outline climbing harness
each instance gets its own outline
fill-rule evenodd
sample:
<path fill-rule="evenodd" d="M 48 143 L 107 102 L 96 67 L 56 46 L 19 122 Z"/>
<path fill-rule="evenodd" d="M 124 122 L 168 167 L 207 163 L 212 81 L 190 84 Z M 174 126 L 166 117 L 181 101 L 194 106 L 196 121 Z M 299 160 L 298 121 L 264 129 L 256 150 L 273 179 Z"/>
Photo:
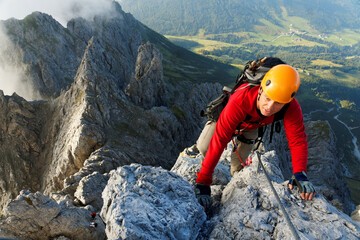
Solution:
<path fill-rule="evenodd" d="M 262 140 L 264 135 L 265 129 L 266 131 L 266 126 L 263 127 L 265 128 L 259 128 L 259 133 L 257 138 L 252 140 L 248 139 L 247 139 L 241 134 L 236 133 L 234 136 L 240 141 L 247 144 L 257 144 L 253 151 L 251 152 L 255 152 L 258 149 L 260 145 L 263 141 Z M 241 158 L 239 153 L 237 150 L 238 145 L 236 143 L 233 136 L 232 141 L 234 147 L 233 148 L 233 152 L 237 152 L 236 153 L 241 163 L 242 167 L 248 166 L 251 165 L 252 161 L 252 154 L 247 158 L 245 164 L 244 162 Z"/>
<path fill-rule="evenodd" d="M 261 154 L 257 149 L 256 152 L 258 159 L 259 163 L 258 168 L 258 172 L 260 168 L 260 165 L 264 172 L 268 182 L 272 190 L 273 194 L 274 194 L 285 217 L 285 219 L 290 228 L 291 231 L 296 240 L 301 240 L 293 224 L 280 199 L 274 187 L 266 170 L 261 160 Z"/>
<path fill-rule="evenodd" d="M 239 154 L 237 150 L 237 145 L 234 140 L 234 138 L 232 138 L 232 142 L 234 147 L 233 151 L 235 151 L 238 157 L 241 162 L 242 167 L 244 167 L 250 165 L 250 163 L 248 164 L 246 163 L 248 162 L 244 163 Z"/>

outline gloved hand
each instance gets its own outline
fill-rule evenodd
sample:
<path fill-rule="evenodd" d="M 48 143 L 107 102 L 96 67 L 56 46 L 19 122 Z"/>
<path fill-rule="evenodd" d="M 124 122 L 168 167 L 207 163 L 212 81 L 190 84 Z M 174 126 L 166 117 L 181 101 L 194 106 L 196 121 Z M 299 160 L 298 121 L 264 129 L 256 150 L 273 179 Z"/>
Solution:
<path fill-rule="evenodd" d="M 310 200 L 314 197 L 316 193 L 315 189 L 313 185 L 308 179 L 306 174 L 304 171 L 302 172 L 295 173 L 289 181 L 288 185 L 290 190 L 292 190 L 295 184 L 300 190 L 300 195 L 303 200 Z"/>
<path fill-rule="evenodd" d="M 195 187 L 195 193 L 197 198 L 199 202 L 205 209 L 205 211 L 211 207 L 211 190 L 210 186 L 207 186 L 203 184 L 199 183 L 197 183 Z"/>

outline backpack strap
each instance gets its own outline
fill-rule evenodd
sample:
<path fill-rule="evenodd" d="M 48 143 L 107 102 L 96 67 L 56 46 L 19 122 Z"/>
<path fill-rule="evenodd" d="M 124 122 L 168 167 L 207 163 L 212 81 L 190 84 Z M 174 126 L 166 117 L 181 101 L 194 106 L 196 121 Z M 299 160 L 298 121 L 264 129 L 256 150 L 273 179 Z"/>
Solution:
<path fill-rule="evenodd" d="M 259 146 L 262 141 L 267 126 L 263 126 L 258 128 L 258 137 L 255 139 L 249 139 L 245 138 L 242 134 L 237 136 L 237 139 L 241 142 L 248 144 L 254 144 L 258 143 L 258 144 L 255 148 L 255 150 L 257 150 Z"/>
<path fill-rule="evenodd" d="M 286 103 L 288 104 L 285 104 L 283 108 L 278 112 L 276 113 L 274 117 L 274 121 L 273 122 L 282 120 L 283 119 L 284 119 L 285 114 L 287 110 L 289 107 L 290 103 Z"/>
<path fill-rule="evenodd" d="M 245 70 L 241 72 L 237 77 L 236 83 L 234 87 L 231 89 L 230 94 L 231 95 L 235 92 L 238 87 L 244 83 L 245 83 L 246 77 L 245 73 L 244 75 Z"/>
<path fill-rule="evenodd" d="M 278 134 L 279 133 L 281 129 L 280 120 L 284 119 L 285 114 L 290 104 L 291 103 L 286 103 L 283 108 L 278 112 L 274 115 L 274 119 L 271 125 L 270 133 L 270 137 L 269 142 L 270 144 L 272 141 L 272 139 L 274 128 L 275 125 L 275 130 Z"/>

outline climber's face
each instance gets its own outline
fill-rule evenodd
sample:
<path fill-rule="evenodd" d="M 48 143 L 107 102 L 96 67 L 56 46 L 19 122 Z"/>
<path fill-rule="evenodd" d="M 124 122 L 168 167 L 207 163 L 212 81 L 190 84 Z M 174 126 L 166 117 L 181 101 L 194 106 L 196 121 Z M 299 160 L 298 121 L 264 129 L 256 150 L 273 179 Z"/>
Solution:
<path fill-rule="evenodd" d="M 260 110 L 261 114 L 267 117 L 273 115 L 281 110 L 282 108 L 285 104 L 283 103 L 276 102 L 269 98 L 263 91 L 259 92 L 259 96 L 257 99 L 257 108 Z"/>

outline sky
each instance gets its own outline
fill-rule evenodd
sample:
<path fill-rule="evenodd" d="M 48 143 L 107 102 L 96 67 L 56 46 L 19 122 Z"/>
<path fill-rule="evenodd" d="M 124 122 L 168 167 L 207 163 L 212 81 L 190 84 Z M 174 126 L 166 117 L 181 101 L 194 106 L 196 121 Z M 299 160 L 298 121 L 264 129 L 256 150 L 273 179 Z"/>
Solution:
<path fill-rule="evenodd" d="M 112 0 L 29 0 L 0 0 L 0 20 L 6 20 L 10 18 L 22 19 L 33 12 L 38 11 L 46 13 L 50 15 L 65 27 L 68 20 L 77 17 L 90 18 L 97 14 L 110 13 L 111 5 Z M 34 89 L 30 82 L 26 80 L 25 72 L 26 66 L 24 65 L 18 65 L 11 64 L 11 60 L 7 59 L 1 59 L 1 56 L 8 56 L 3 53 L 5 52 L 10 53 L 14 47 L 0 26 L 0 88 L 4 93 L 6 95 L 11 95 L 15 92 L 27 100 L 36 100 L 40 98 L 38 93 L 30 89 Z"/>

